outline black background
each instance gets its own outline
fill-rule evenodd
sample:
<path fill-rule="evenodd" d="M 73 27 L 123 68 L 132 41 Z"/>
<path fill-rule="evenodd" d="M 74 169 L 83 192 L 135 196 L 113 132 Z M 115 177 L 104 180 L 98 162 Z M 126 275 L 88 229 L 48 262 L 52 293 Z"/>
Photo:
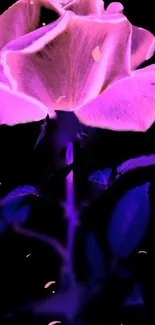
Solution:
<path fill-rule="evenodd" d="M 150 226 L 145 238 L 139 247 L 148 251 L 147 255 L 141 256 L 134 252 L 127 262 L 134 271 L 134 277 L 142 280 L 145 303 L 145 308 L 122 308 L 120 302 L 125 291 L 132 287 L 132 279 L 124 287 L 124 282 L 112 278 L 107 285 L 107 293 L 102 294 L 85 311 L 85 324 L 130 324 L 149 324 L 154 321 L 154 274 L 154 198 L 154 184 L 155 170 L 151 168 L 142 172 L 132 173 L 121 180 L 112 190 L 110 195 L 102 197 L 81 215 L 81 227 L 78 229 L 75 248 L 75 260 L 77 279 L 84 280 L 87 276 L 87 269 L 82 252 L 85 239 L 85 233 L 90 230 L 94 232 L 102 248 L 106 250 L 104 241 L 105 225 L 111 208 L 119 196 L 127 189 L 146 180 L 151 179 L 151 217 Z M 33 217 L 26 225 L 30 228 L 59 238 L 64 243 L 66 234 L 66 222 L 63 218 L 62 210 L 53 197 L 63 197 L 63 182 L 60 175 L 56 180 L 48 176 L 56 169 L 51 137 L 52 123 L 49 123 L 45 137 L 36 150 L 33 149 L 40 130 L 41 122 L 11 127 L 0 126 L 0 195 L 2 196 L 9 192 L 14 187 L 25 184 L 34 184 L 39 187 L 46 182 L 47 186 L 47 193 L 43 191 L 43 199 L 31 199 L 31 213 Z M 4 320 L 2 316 L 13 308 L 23 304 L 32 299 L 43 296 L 43 286 L 48 281 L 58 279 L 58 273 L 60 262 L 56 255 L 45 245 L 35 240 L 26 238 L 16 234 L 9 229 L 5 235 L 0 237 L 0 324 L 47 324 L 46 320 L 36 319 L 31 320 L 31 315 L 16 313 L 12 320 Z M 85 199 L 89 194 L 89 187 L 87 183 L 87 174 L 96 169 L 104 169 L 104 167 L 115 167 L 124 160 L 141 155 L 155 153 L 155 124 L 145 133 L 123 132 L 116 132 L 104 130 L 96 130 L 94 139 L 89 142 L 85 148 L 81 149 L 75 145 L 75 177 L 78 200 Z M 125 8 L 125 13 L 132 24 L 148 29 L 155 34 L 155 25 L 153 5 L 153 1 L 148 0 L 143 3 L 139 0 L 121 0 Z M 6 10 L 14 1 L 0 1 L 0 13 Z M 155 63 L 154 57 L 141 66 Z M 24 259 L 28 253 L 32 255 L 29 259 Z M 106 309 L 106 316 L 102 311 L 104 305 Z M 105 1 L 106 7 L 111 1 Z M 104 208 L 104 220 L 103 217 L 103 206 Z"/>

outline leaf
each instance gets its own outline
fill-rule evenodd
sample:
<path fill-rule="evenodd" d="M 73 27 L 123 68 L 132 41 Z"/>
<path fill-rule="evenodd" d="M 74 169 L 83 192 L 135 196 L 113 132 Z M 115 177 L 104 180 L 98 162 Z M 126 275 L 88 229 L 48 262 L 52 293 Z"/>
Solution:
<path fill-rule="evenodd" d="M 30 209 L 28 204 L 23 204 L 23 199 L 21 198 L 15 198 L 4 206 L 2 210 L 2 219 L 9 224 L 16 223 L 16 222 L 21 223 L 23 224 L 29 216 L 29 211 Z"/>
<path fill-rule="evenodd" d="M 106 168 L 106 169 L 93 172 L 89 177 L 89 181 L 96 182 L 94 183 L 103 184 L 106 188 L 108 184 L 108 181 L 112 172 L 112 169 L 110 168 Z"/>
<path fill-rule="evenodd" d="M 89 180 L 92 184 L 94 191 L 99 191 L 99 194 L 103 193 L 103 191 L 108 189 L 120 176 L 125 174 L 136 169 L 155 165 L 155 154 L 150 154 L 152 155 L 142 156 L 130 159 L 122 163 L 117 167 L 116 171 L 110 168 L 107 168 L 103 170 L 99 170 L 94 172 L 89 176 Z"/>
<path fill-rule="evenodd" d="M 91 187 L 92 193 L 94 198 L 96 198 L 101 195 L 104 191 L 108 189 L 110 185 L 110 178 L 112 173 L 112 169 L 111 168 L 107 168 L 103 170 L 100 170 L 96 171 L 91 174 L 90 175 L 88 179 L 91 183 Z"/>
<path fill-rule="evenodd" d="M 89 269 L 89 281 L 91 285 L 92 290 L 93 288 L 93 286 L 100 284 L 100 281 L 105 278 L 106 273 L 104 257 L 103 253 L 93 233 L 89 233 L 87 237 L 86 244 L 86 257 Z"/>
<path fill-rule="evenodd" d="M 108 233 L 107 235 L 110 248 L 115 257 L 120 258 L 124 258 L 128 256 L 132 252 L 142 239 L 145 233 L 148 223 L 149 216 L 150 212 L 150 206 L 149 199 L 147 194 L 149 183 L 143 185 L 130 190 L 120 199 L 112 213 L 111 219 L 108 225 Z"/>
<path fill-rule="evenodd" d="M 140 283 L 139 283 L 137 284 L 136 284 L 129 296 L 125 299 L 123 305 L 126 307 L 131 306 L 142 305 L 144 304 L 144 300 L 142 296 L 142 292 Z"/>
<path fill-rule="evenodd" d="M 25 186 L 21 186 L 14 189 L 10 192 L 3 198 L 0 201 L 0 206 L 2 206 L 9 203 L 10 202 L 12 202 L 12 199 L 17 198 L 23 197 L 25 196 L 32 195 L 39 196 L 38 190 L 34 186 L 26 185 Z"/>
<path fill-rule="evenodd" d="M 124 174 L 130 171 L 134 170 L 138 168 L 147 167 L 153 165 L 155 165 L 155 154 L 151 154 L 153 155 L 143 156 L 137 157 L 126 161 L 121 164 L 117 167 L 117 174 Z"/>
<path fill-rule="evenodd" d="M 36 141 L 35 145 L 33 149 L 35 150 L 45 135 L 46 133 L 47 119 L 48 118 L 45 118 L 42 123 L 41 126 L 39 135 Z"/>

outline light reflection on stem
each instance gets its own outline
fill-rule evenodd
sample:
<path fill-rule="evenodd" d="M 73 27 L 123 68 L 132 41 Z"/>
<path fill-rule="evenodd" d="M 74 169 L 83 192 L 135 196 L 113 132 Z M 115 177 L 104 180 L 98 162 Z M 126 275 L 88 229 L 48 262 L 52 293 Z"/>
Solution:
<path fill-rule="evenodd" d="M 67 176 L 65 182 L 66 180 L 66 198 L 64 208 L 65 206 L 65 214 L 68 219 L 68 225 L 67 246 L 67 255 L 66 266 L 69 273 L 70 280 L 74 280 L 73 264 L 72 262 L 74 245 L 74 241 L 75 233 L 77 222 L 77 212 L 75 206 L 75 195 L 74 186 L 73 171 L 71 171 Z M 73 163 L 73 158 L 74 160 L 73 153 L 73 143 L 69 142 L 67 147 L 66 158 L 66 165 Z"/>

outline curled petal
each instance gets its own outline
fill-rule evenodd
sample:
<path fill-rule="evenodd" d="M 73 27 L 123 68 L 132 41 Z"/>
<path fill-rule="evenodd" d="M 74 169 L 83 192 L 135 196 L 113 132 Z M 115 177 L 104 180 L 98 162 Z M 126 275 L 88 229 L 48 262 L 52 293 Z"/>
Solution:
<path fill-rule="evenodd" d="M 101 0 L 64 0 L 59 1 L 63 4 L 63 8 L 66 10 L 70 10 L 77 14 L 78 15 L 89 15 L 93 14 L 100 15 L 104 14 L 104 2 Z"/>
<path fill-rule="evenodd" d="M 12 91 L 8 86 L 3 84 L 4 83 L 0 83 L 0 99 L 1 97 L 0 106 L 0 125 L 5 124 L 11 126 L 16 124 L 37 121 L 44 119 L 47 115 L 48 111 L 47 107 L 38 101 L 36 99 L 24 94 Z M 50 112 L 50 117 L 55 117 L 55 113 Z"/>
<path fill-rule="evenodd" d="M 41 6 L 50 9 L 54 11 L 59 15 L 65 14 L 63 9 L 57 0 L 32 0 L 34 1 L 26 0 L 19 0 L 11 6 L 1 15 L 0 16 L 0 49 L 2 49 L 7 43 L 36 29 L 39 23 Z"/>
<path fill-rule="evenodd" d="M 155 50 L 155 39 L 154 35 L 150 32 L 142 28 L 132 26 L 132 30 L 131 47 L 131 69 L 133 70 L 143 62 L 146 60 L 150 59 L 153 55 Z"/>
<path fill-rule="evenodd" d="M 77 107 L 96 97 L 100 91 L 113 81 L 129 75 L 130 60 L 130 41 L 131 25 L 123 15 L 104 15 L 99 18 L 87 16 L 88 17 L 77 16 L 70 11 L 66 11 L 66 13 L 55 22 L 39 29 L 7 45 L 1 54 L 3 61 L 4 72 L 8 79 L 13 89 L 27 94 L 36 98 L 52 109 L 59 110 L 73 110 Z"/>
<path fill-rule="evenodd" d="M 3 66 L 0 64 L 0 82 L 6 85 L 10 88 L 10 84 L 9 81 L 5 75 L 4 72 Z"/>
<path fill-rule="evenodd" d="M 131 42 L 131 69 L 133 70 L 143 62 L 147 60 L 153 56 L 155 49 L 155 39 L 154 35 L 150 32 L 142 28 L 138 27 L 132 25 Z M 105 14 L 114 14 L 123 13 L 124 8 L 122 4 L 118 2 L 113 2 L 111 3 L 110 3 L 105 12 Z"/>
<path fill-rule="evenodd" d="M 144 132 L 151 126 L 155 119 L 155 64 L 148 67 L 134 72 L 131 77 L 127 77 L 120 80 L 114 83 L 95 99 L 74 112 L 82 123 L 90 126 L 120 131 L 140 131 Z"/>
<path fill-rule="evenodd" d="M 119 2 L 112 2 L 112 4 L 111 2 L 107 8 L 105 13 L 108 14 L 122 13 L 124 9 L 123 5 Z"/>

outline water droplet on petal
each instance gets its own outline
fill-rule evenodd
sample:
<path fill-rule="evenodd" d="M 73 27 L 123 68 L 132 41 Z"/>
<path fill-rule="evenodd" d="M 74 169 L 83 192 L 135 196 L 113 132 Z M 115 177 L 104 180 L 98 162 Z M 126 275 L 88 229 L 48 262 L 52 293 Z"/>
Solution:
<path fill-rule="evenodd" d="M 26 258 L 32 255 L 30 254 L 29 253 L 26 257 Z"/>
<path fill-rule="evenodd" d="M 139 254 L 144 253 L 142 254 L 147 254 L 147 252 L 143 250 L 138 252 Z"/>
<path fill-rule="evenodd" d="M 101 57 L 101 53 L 98 45 L 92 52 L 92 54 L 94 61 L 98 62 L 99 60 L 100 62 Z"/>

